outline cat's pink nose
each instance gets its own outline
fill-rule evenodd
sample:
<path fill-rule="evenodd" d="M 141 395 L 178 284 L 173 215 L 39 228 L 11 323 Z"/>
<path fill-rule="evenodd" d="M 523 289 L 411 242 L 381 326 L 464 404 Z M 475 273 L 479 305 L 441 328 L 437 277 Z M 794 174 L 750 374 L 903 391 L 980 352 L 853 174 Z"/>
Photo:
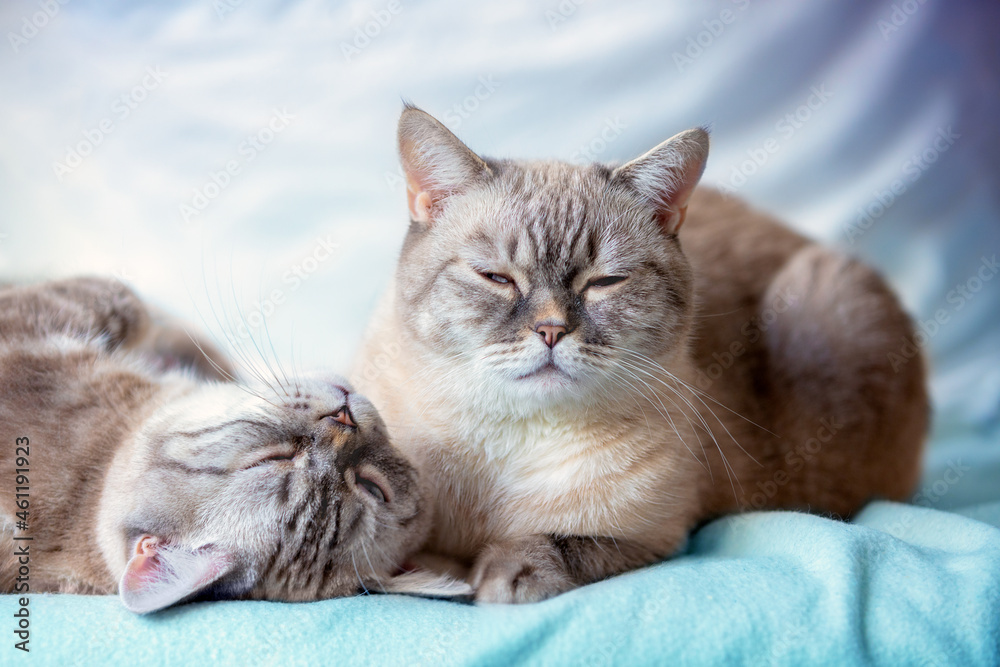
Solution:
<path fill-rule="evenodd" d="M 562 325 L 540 324 L 535 327 L 535 332 L 542 336 L 547 346 L 553 348 L 567 333 L 567 327 Z"/>

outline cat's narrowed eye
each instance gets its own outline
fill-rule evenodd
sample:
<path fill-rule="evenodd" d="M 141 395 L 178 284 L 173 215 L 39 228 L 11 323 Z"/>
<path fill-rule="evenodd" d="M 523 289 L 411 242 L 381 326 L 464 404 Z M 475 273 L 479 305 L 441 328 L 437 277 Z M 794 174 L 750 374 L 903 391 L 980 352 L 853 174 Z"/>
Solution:
<path fill-rule="evenodd" d="M 627 276 L 605 276 L 593 279 L 588 282 L 585 288 L 586 289 L 593 287 L 608 287 L 626 280 Z"/>
<path fill-rule="evenodd" d="M 514 279 L 503 274 L 491 272 L 479 272 L 482 277 L 493 282 L 501 284 L 507 284 L 514 285 Z"/>
<path fill-rule="evenodd" d="M 356 473 L 355 478 L 357 485 L 366 493 L 382 503 L 386 502 L 386 495 L 381 486 L 376 482 L 374 480 Z"/>

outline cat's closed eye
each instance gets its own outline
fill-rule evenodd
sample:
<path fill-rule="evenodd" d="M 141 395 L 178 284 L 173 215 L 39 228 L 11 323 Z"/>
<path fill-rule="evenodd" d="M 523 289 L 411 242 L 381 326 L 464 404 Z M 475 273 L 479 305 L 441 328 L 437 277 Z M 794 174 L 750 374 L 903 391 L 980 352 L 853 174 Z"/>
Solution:
<path fill-rule="evenodd" d="M 354 477 L 356 487 L 369 496 L 382 503 L 388 503 L 390 498 L 387 491 L 388 487 L 386 482 L 379 480 L 378 476 L 371 471 L 367 470 L 363 472 L 355 472 Z"/>
<path fill-rule="evenodd" d="M 294 460 L 298 452 L 292 449 L 271 450 L 258 458 L 245 469 L 248 469 L 273 463 L 277 463 Z"/>
<path fill-rule="evenodd" d="M 628 276 L 615 275 L 610 276 L 605 276 L 593 279 L 589 281 L 584 288 L 584 291 L 592 287 L 599 287 L 597 288 L 608 287 L 617 284 L 626 280 Z"/>
<path fill-rule="evenodd" d="M 514 286 L 514 280 L 509 276 L 499 273 L 484 271 L 480 271 L 479 274 L 484 278 L 493 282 L 501 284 Z"/>

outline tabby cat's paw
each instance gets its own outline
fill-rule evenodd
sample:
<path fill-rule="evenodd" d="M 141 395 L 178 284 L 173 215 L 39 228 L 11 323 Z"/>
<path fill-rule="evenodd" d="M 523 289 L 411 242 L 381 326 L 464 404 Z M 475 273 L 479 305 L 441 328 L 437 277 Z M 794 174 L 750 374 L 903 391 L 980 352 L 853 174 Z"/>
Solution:
<path fill-rule="evenodd" d="M 107 349 L 112 350 L 143 337 L 149 326 L 148 311 L 139 296 L 117 278 L 93 277 L 84 276 L 39 284 L 34 288 L 47 307 L 45 317 L 50 329 L 62 328 L 87 337 L 97 335 L 102 337 Z"/>
<path fill-rule="evenodd" d="M 481 603 L 520 603 L 537 602 L 574 588 L 576 584 L 567 570 L 559 551 L 548 536 L 531 536 L 491 544 L 486 547 L 477 559 L 471 573 L 470 582 L 475 591 L 475 601 Z"/>

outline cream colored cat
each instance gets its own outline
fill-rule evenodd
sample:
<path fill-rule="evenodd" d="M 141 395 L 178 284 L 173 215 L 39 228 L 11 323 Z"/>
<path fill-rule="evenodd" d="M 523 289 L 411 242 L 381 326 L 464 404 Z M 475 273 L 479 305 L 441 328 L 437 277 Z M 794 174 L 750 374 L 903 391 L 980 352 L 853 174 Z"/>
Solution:
<path fill-rule="evenodd" d="M 182 329 L 151 324 L 147 308 L 133 293 L 114 280 L 78 279 L 0 289 L 0 428 L 6 440 L 0 454 L 0 472 L 9 485 L 0 499 L 0 529 L 5 547 L 0 562 L 0 592 L 24 594 L 36 592 L 119 593 L 128 609 L 146 613 L 191 597 L 308 600 L 353 594 L 364 588 L 435 594 L 463 592 L 426 577 L 394 576 L 402 560 L 424 540 L 430 517 L 416 469 L 390 444 L 376 410 L 337 377 L 281 378 L 257 387 L 207 380 L 184 368 L 198 365 L 220 376 L 230 376 L 228 363 L 206 345 L 209 362 Z"/>
<path fill-rule="evenodd" d="M 805 239 L 738 200 L 696 186 L 708 155 L 708 135 L 689 129 L 621 167 L 480 158 L 425 112 L 408 106 L 400 119 L 399 138 L 411 219 L 393 284 L 374 317 L 353 377 L 384 416 L 395 443 L 423 462 L 436 490 L 436 518 L 427 549 L 470 565 L 477 601 L 528 602 L 672 555 L 693 527 L 709 518 L 748 508 L 795 508 L 847 517 L 871 498 L 907 499 L 917 479 L 929 415 L 924 366 L 918 357 L 895 369 L 889 359 L 913 336 L 912 324 L 883 280 L 869 267 Z"/>

